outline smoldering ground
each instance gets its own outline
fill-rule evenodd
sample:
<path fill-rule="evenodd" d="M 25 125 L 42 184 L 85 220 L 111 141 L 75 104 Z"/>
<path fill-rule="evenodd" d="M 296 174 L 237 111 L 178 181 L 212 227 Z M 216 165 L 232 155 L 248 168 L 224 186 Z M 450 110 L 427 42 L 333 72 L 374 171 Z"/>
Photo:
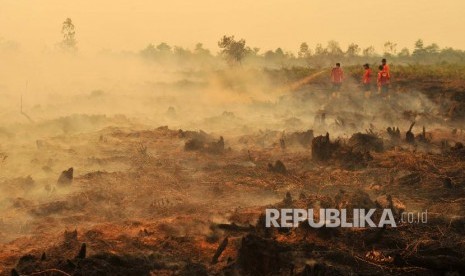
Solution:
<path fill-rule="evenodd" d="M 433 128 L 443 125 L 443 118 L 434 115 L 439 112 L 437 106 L 419 92 L 395 93 L 388 99 L 373 95 L 368 99 L 357 88 L 354 80 L 350 80 L 337 97 L 326 89 L 311 84 L 291 89 L 292 84 L 275 82 L 271 76 L 254 64 L 232 68 L 219 62 L 213 64 L 168 62 L 162 64 L 148 62 L 133 54 L 100 53 L 94 56 L 77 55 L 49 52 L 34 54 L 16 52 L 3 54 L 5 71 L 0 80 L 2 91 L 2 121 L 0 149 L 7 158 L 2 164 L 2 178 L 30 176 L 45 185 L 49 181 L 55 181 L 56 175 L 64 168 L 46 169 L 61 163 L 63 167 L 79 165 L 73 161 L 73 152 L 85 157 L 91 154 L 93 141 L 82 137 L 91 137 L 90 133 L 116 126 L 137 130 L 167 125 L 172 129 L 200 129 L 217 136 L 223 135 L 227 138 L 269 130 L 280 132 L 304 131 L 312 129 L 316 135 L 328 132 L 335 136 L 349 136 L 353 133 L 368 130 L 383 130 L 387 126 L 395 125 L 403 129 L 407 128 L 413 120 Z M 79 171 L 85 173 L 98 169 L 97 165 L 82 164 Z M 45 158 L 43 152 L 51 148 L 56 151 L 53 157 Z M 228 139 L 230 147 L 245 147 L 241 144 L 233 144 L 237 139 Z M 403 114 L 410 111 L 411 118 L 406 118 Z M 89 147 L 84 151 L 76 149 L 82 146 Z M 320 121 L 323 113 L 326 121 Z"/>
<path fill-rule="evenodd" d="M 124 250 L 158 250 L 158 240 L 152 237 L 161 237 L 164 245 L 180 251 L 182 242 L 210 253 L 223 238 L 225 231 L 248 232 L 257 222 L 261 207 L 279 202 L 287 191 L 301 190 L 306 193 L 335 194 L 339 189 L 329 183 L 333 181 L 344 187 L 359 182 L 341 183 L 321 167 L 339 166 L 340 159 L 323 165 L 311 160 L 310 148 L 314 137 L 330 132 L 331 143 L 340 138 L 343 144 L 356 132 L 369 133 L 388 139 L 385 129 L 389 126 L 401 128 L 402 137 L 414 120 L 417 124 L 413 130 L 417 135 L 424 124 L 429 132 L 438 129 L 449 134 L 452 127 L 440 106 L 418 91 L 395 92 L 387 99 L 375 94 L 368 97 L 357 88 L 357 81 L 349 78 L 338 95 L 328 89 L 327 72 L 322 72 L 317 83 L 310 82 L 299 85 L 276 79 L 266 70 L 250 63 L 232 68 L 221 62 L 211 64 L 168 62 L 162 64 L 149 62 L 131 54 L 101 54 L 91 57 L 78 54 L 73 56 L 45 52 L 37 56 L 11 55 L 6 59 L 9 70 L 0 79 L 3 94 L 0 139 L 1 246 L 6 249 L 19 248 L 5 258 L 4 265 L 16 264 L 16 258 L 27 253 L 39 255 L 45 250 L 60 252 L 58 259 L 67 254 L 55 239 L 62 239 L 62 231 L 78 229 L 76 240 L 87 240 L 90 253 Z M 394 181 L 421 182 L 421 178 L 408 170 L 393 174 Z M 70 168 L 74 169 L 71 183 L 64 184 L 57 180 Z M 366 171 L 362 177 L 371 190 L 375 185 L 371 171 Z M 364 156 L 345 152 L 342 161 L 356 159 L 367 162 Z M 334 174 L 350 174 L 351 168 L 342 165 Z M 309 184 L 302 175 L 316 178 Z M 382 196 L 383 191 L 376 190 L 371 196 Z M 24 239 L 33 245 L 28 247 L 20 244 Z M 193 249 L 189 252 L 175 252 L 191 257 Z M 119 248 L 115 240 L 122 241 L 125 245 Z M 409 148 L 407 143 L 399 143 L 400 147 Z M 77 248 L 66 249 L 75 255 Z M 422 150 L 432 151 L 433 145 Z"/>

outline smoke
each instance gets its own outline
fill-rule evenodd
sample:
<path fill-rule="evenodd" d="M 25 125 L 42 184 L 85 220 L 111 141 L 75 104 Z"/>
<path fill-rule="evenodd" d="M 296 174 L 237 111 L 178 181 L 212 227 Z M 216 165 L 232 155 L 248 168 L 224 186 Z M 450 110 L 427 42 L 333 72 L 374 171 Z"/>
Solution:
<path fill-rule="evenodd" d="M 180 183 L 198 181 L 194 178 L 185 179 L 178 175 L 176 162 L 161 162 L 164 145 L 150 143 L 147 155 L 132 169 L 127 156 L 139 156 L 135 144 L 139 141 L 130 133 L 166 125 L 171 129 L 204 130 L 216 137 L 225 136 L 227 147 L 239 150 L 248 150 L 249 146 L 239 142 L 241 136 L 252 136 L 268 130 L 273 134 L 264 145 L 269 147 L 278 142 L 279 136 L 283 133 L 313 129 L 316 135 L 330 132 L 333 137 L 349 137 L 352 133 L 372 129 L 382 131 L 388 126 L 396 125 L 404 129 L 414 120 L 423 123 L 441 123 L 435 116 L 438 107 L 418 91 L 392 93 L 389 99 L 377 95 L 365 96 L 357 86 L 356 81 L 348 80 L 341 91 L 335 94 L 325 87 L 327 80 L 324 71 L 316 78 L 305 79 L 306 84 L 278 79 L 257 64 L 249 62 L 242 66 L 230 67 L 220 60 L 204 62 L 181 62 L 177 60 L 165 60 L 161 62 L 150 62 L 133 53 L 116 53 L 106 52 L 93 55 L 76 54 L 72 55 L 51 51 L 33 54 L 17 51 L 0 53 L 4 69 L 0 77 L 0 88 L 2 94 L 0 124 L 0 194 L 3 199 L 0 203 L 0 217 L 4 218 L 1 227 L 10 229 L 0 239 L 7 240 L 33 231 L 39 217 L 51 210 L 66 215 L 67 210 L 86 208 L 100 214 L 109 220 L 127 219 L 133 214 L 143 215 L 150 204 L 161 205 L 170 212 L 180 212 L 188 202 L 206 208 L 209 199 L 201 188 L 189 197 L 172 188 L 150 193 L 152 185 L 165 185 L 170 188 Z M 128 179 L 128 183 L 94 183 L 90 186 L 62 188 L 52 192 L 61 171 L 73 166 L 81 177 L 101 171 L 110 174 L 135 170 L 133 179 Z M 225 202 L 224 208 L 239 205 L 267 204 L 276 200 L 276 195 L 250 194 L 246 197 L 238 192 L 241 201 Z M 193 229 L 179 228 L 179 234 L 193 231 L 207 231 L 207 226 L 200 224 Z M 194 162 L 181 165 L 194 172 L 202 168 Z M 148 163 L 160 168 L 156 174 L 143 169 Z M 250 166 L 245 157 L 237 166 Z M 212 212 L 211 217 L 224 219 L 223 215 Z M 128 206 L 123 213 L 117 204 Z M 148 183 L 146 187 L 139 187 L 140 183 Z M 134 195 L 140 188 L 144 193 Z M 325 121 L 321 120 L 321 114 L 325 114 Z M 57 224 L 57 228 L 70 226 Z"/>

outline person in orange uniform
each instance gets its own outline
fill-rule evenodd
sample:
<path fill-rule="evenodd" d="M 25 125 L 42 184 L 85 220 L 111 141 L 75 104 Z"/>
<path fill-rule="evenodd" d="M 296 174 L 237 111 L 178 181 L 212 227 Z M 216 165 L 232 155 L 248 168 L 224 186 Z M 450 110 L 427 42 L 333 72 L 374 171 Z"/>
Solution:
<path fill-rule="evenodd" d="M 391 77 L 389 64 L 388 66 L 386 59 L 384 57 L 382 60 L 383 71 L 385 72 L 388 79 L 388 83 L 390 83 Z"/>
<path fill-rule="evenodd" d="M 340 65 L 340 63 L 336 63 L 336 67 L 333 68 L 331 72 L 331 79 L 333 87 L 333 91 L 339 91 L 342 84 L 344 78 L 344 74 L 342 69 Z"/>
<path fill-rule="evenodd" d="M 364 70 L 365 70 L 363 75 L 362 80 L 364 91 L 369 92 L 371 89 L 371 78 L 372 72 L 369 66 L 369 64 L 364 64 L 363 66 Z"/>
<path fill-rule="evenodd" d="M 389 84 L 389 76 L 387 72 L 385 70 L 383 65 L 379 65 L 379 70 L 377 78 L 377 83 L 379 91 L 383 96 L 386 96 L 387 93 L 389 89 L 388 90 Z"/>

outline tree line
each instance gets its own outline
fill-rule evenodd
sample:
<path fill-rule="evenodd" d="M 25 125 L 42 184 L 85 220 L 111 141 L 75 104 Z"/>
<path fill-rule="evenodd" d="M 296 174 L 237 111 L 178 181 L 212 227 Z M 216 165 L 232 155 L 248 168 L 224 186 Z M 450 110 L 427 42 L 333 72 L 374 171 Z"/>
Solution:
<path fill-rule="evenodd" d="M 218 41 L 219 53 L 214 55 L 200 43 L 196 45 L 193 51 L 177 46 L 172 47 L 163 42 L 157 45 L 150 44 L 139 53 L 145 58 L 156 60 L 160 60 L 169 57 L 176 57 L 187 58 L 198 57 L 223 58 L 229 65 L 238 65 L 249 62 L 270 63 L 281 65 L 306 65 L 325 66 L 333 63 L 337 61 L 351 64 L 374 61 L 382 57 L 388 58 L 392 61 L 403 63 L 465 63 L 465 51 L 454 49 L 450 47 L 441 48 L 435 43 L 426 45 L 421 38 L 414 43 L 413 52 L 406 48 L 398 49 L 398 44 L 390 41 L 385 42 L 381 54 L 372 45 L 364 49 L 355 43 L 350 43 L 346 49 L 343 49 L 337 41 L 331 40 L 325 45 L 319 43 L 312 49 L 306 42 L 302 42 L 296 52 L 286 51 L 281 48 L 273 50 L 261 51 L 261 49 L 256 47 L 252 47 L 247 44 L 245 39 L 237 39 L 233 36 L 225 36 Z"/>
<path fill-rule="evenodd" d="M 344 50 L 337 41 L 331 40 L 325 45 L 319 43 L 312 49 L 307 42 L 302 42 L 296 52 L 286 51 L 279 47 L 273 50 L 262 51 L 261 48 L 248 46 L 245 39 L 237 39 L 233 36 L 224 35 L 217 43 L 220 51 L 214 54 L 201 43 L 197 43 L 193 50 L 178 46 L 171 46 L 164 42 L 155 45 L 151 43 L 139 52 L 140 56 L 147 60 L 162 62 L 176 60 L 180 62 L 190 61 L 197 62 L 217 62 L 219 58 L 223 59 L 231 66 L 240 65 L 244 63 L 259 64 L 267 66 L 309 66 L 318 67 L 327 66 L 337 62 L 348 64 L 370 63 L 378 61 L 380 57 L 390 58 L 390 62 L 431 64 L 444 63 L 465 63 L 465 51 L 454 49 L 450 47 L 441 48 L 435 43 L 426 45 L 421 38 L 414 42 L 412 51 L 405 47 L 400 49 L 396 42 L 388 41 L 384 43 L 382 51 L 378 52 L 373 46 L 363 48 L 355 43 L 350 43 Z M 76 28 L 71 19 L 67 18 L 62 24 L 61 32 L 62 40 L 58 45 L 61 50 L 72 53 L 76 53 L 78 49 L 78 42 L 76 38 Z M 17 49 L 19 45 L 0 39 L 0 50 L 11 49 Z"/>

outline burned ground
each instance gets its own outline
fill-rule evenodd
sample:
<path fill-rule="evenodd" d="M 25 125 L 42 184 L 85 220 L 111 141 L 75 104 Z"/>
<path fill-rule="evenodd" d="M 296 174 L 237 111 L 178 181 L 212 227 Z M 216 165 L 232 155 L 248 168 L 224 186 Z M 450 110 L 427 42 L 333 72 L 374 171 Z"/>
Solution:
<path fill-rule="evenodd" d="M 104 160 L 117 153 L 111 151 L 117 140 L 119 161 L 127 165 L 127 170 L 114 172 L 100 171 L 80 173 L 78 169 L 70 187 L 57 184 L 53 191 L 44 191 L 47 195 L 39 199 L 27 200 L 20 196 L 35 184 L 31 178 L 13 179 L 2 186 L 18 190 L 17 197 L 7 198 L 2 204 L 6 213 L 1 226 L 5 236 L 20 233 L 16 239 L 3 239 L 1 264 L 5 275 L 14 267 L 19 274 L 27 274 L 55 269 L 74 275 L 128 275 L 173 274 L 198 275 L 216 274 L 249 275 L 289 274 L 306 275 L 316 273 L 327 275 L 354 273 L 395 274 L 406 272 L 417 274 L 434 274 L 440 271 L 463 271 L 463 253 L 464 215 L 463 204 L 465 177 L 459 144 L 446 153 L 415 152 L 401 147 L 371 152 L 372 158 L 360 169 L 348 169 L 329 160 L 312 160 L 310 150 L 284 151 L 276 147 L 226 151 L 216 154 L 185 149 L 186 135 L 180 135 L 180 131 L 166 128 L 138 131 L 113 128 L 94 133 L 95 141 L 102 135 L 107 139 L 99 145 L 96 157 Z M 333 231 L 301 227 L 287 231 L 266 232 L 258 222 L 265 206 L 276 206 L 284 202 L 290 206 L 308 208 L 316 205 L 333 207 L 373 205 L 377 198 L 385 199 L 388 195 L 405 205 L 406 210 L 429 210 L 430 222 L 426 225 L 401 225 L 397 228 L 380 229 L 346 229 Z M 361 134 L 355 134 L 346 144 L 342 139 L 333 153 L 336 157 L 343 147 L 351 147 Z M 215 263 L 210 263 L 224 237 L 229 237 L 229 242 Z M 281 164 L 286 166 L 285 174 L 269 170 L 268 163 Z M 86 256 L 78 256 L 83 243 L 87 248 Z M 63 232 L 76 230 L 76 234 L 70 237 Z M 358 196 L 353 195 L 353 189 L 359 189 Z M 75 158 L 84 158 L 76 153 Z M 367 146 L 372 139 L 369 135 Z M 288 191 L 286 200 L 282 200 Z"/>
<path fill-rule="evenodd" d="M 282 98 L 276 106 L 263 105 L 258 109 L 273 112 L 273 124 L 266 117 L 259 125 L 248 126 L 248 117 L 226 111 L 199 122 L 214 131 L 164 126 L 154 127 L 119 117 L 99 117 L 95 126 L 78 131 L 73 119 L 35 125 L 39 133 L 46 127 L 66 128 L 63 135 L 33 137 L 17 148 L 1 147 L 0 163 L 3 168 L 0 189 L 3 198 L 0 203 L 0 270 L 2 275 L 161 275 L 394 275 L 404 274 L 425 275 L 459 274 L 465 272 L 464 221 L 465 175 L 464 135 L 454 113 L 453 119 L 443 112 L 428 115 L 406 109 L 399 101 L 373 98 L 365 101 L 375 106 L 384 105 L 390 108 L 389 114 L 377 111 L 374 119 L 368 106 L 360 106 L 360 98 L 343 96 L 310 113 L 305 106 L 313 101 L 330 99 L 330 94 L 319 94 L 308 88 Z M 401 211 L 429 211 L 428 224 L 399 224 L 397 228 L 363 228 L 313 229 L 304 223 L 293 229 L 264 228 L 263 213 L 269 207 L 306 208 L 392 208 L 397 217 Z M 289 104 L 296 108 L 292 115 L 284 107 Z M 225 124 L 229 127 L 219 130 L 216 126 Z M 1 141 L 6 145 L 10 138 L 6 136 Z M 351 111 L 338 109 L 349 105 Z M 20 166 L 27 161 L 27 170 Z M 408 134 L 412 121 L 416 122 Z M 170 108 L 169 117 L 175 115 Z"/>

